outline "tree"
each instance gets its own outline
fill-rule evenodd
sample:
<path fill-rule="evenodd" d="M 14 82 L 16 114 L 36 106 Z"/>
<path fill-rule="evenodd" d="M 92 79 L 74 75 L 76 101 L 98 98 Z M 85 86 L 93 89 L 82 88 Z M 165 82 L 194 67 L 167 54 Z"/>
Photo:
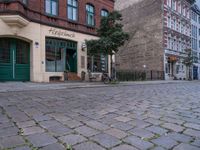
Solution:
<path fill-rule="evenodd" d="M 95 40 L 86 40 L 86 42 L 88 53 L 89 55 L 100 54 L 109 55 L 111 59 L 111 75 L 112 77 L 113 67 L 113 63 L 112 56 L 116 53 L 118 52 L 119 47 L 121 47 L 127 41 L 129 37 L 128 33 L 124 32 L 123 29 L 123 25 L 121 24 L 122 16 L 118 11 L 113 11 L 106 17 L 102 17 L 99 29 L 97 29 L 97 34 L 99 37 L 99 39 Z"/>
<path fill-rule="evenodd" d="M 187 68 L 188 66 L 189 72 L 189 80 L 191 80 L 192 79 L 191 74 L 191 67 L 193 64 L 193 59 L 192 50 L 190 49 L 185 49 L 186 55 L 188 55 L 184 58 L 183 63 L 184 64 L 185 64 Z"/>

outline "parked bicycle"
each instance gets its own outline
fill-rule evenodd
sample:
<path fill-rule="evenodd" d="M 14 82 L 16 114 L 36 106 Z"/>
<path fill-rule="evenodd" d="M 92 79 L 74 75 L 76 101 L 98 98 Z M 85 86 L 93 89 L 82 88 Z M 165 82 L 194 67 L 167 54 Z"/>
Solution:
<path fill-rule="evenodd" d="M 110 77 L 108 73 L 103 73 L 102 76 L 102 82 L 104 82 L 104 84 L 108 84 L 114 82 L 112 83 L 117 82 L 117 79 L 114 77 Z"/>

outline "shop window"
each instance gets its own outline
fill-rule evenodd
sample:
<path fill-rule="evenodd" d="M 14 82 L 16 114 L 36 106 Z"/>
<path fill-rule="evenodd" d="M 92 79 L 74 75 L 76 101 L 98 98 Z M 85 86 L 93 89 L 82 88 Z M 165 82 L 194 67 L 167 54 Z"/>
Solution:
<path fill-rule="evenodd" d="M 0 39 L 0 63 L 10 63 L 10 45 L 9 40 L 4 39 Z"/>
<path fill-rule="evenodd" d="M 77 60 L 76 47 L 76 43 L 71 41 L 60 40 L 58 39 L 46 38 L 46 71 L 49 72 L 63 72 L 66 70 L 68 70 L 70 72 L 76 72 L 77 70 Z M 74 46 L 73 48 L 71 47 Z M 70 45 L 72 46 L 69 46 Z"/>
<path fill-rule="evenodd" d="M 102 10 L 101 11 L 101 17 L 107 17 L 109 13 L 108 12 L 108 11 L 104 9 Z"/>
<path fill-rule="evenodd" d="M 56 16 L 58 15 L 58 0 L 46 0 L 45 3 L 45 9 L 46 13 L 51 15 Z"/>
<path fill-rule="evenodd" d="M 87 25 L 92 26 L 96 25 L 95 24 L 95 20 L 94 16 L 95 16 L 94 10 L 94 6 L 90 5 L 92 4 L 87 4 L 86 7 L 86 19 Z"/>
<path fill-rule="evenodd" d="M 88 62 L 87 67 L 88 71 L 93 72 L 108 72 L 108 56 L 105 56 L 101 54 L 96 54 L 98 55 L 90 56 L 88 58 Z"/>
<path fill-rule="evenodd" d="M 68 0 L 67 6 L 68 4 L 67 8 L 68 12 L 67 10 L 68 18 L 69 19 L 75 21 L 79 20 L 78 19 L 78 4 L 77 0 Z"/>

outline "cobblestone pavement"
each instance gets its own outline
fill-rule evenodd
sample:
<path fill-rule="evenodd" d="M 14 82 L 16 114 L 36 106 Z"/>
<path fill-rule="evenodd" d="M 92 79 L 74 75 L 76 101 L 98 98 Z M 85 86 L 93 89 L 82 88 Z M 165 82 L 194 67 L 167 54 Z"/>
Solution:
<path fill-rule="evenodd" d="M 143 150 L 147 149 L 156 150 L 172 149 L 177 150 L 200 150 L 200 84 L 192 82 L 189 83 L 153 84 L 123 86 L 119 85 L 115 87 L 99 87 L 71 89 L 49 90 L 13 92 L 6 92 L 0 93 L 0 150 L 65 150 L 71 146 L 76 150 Z"/>

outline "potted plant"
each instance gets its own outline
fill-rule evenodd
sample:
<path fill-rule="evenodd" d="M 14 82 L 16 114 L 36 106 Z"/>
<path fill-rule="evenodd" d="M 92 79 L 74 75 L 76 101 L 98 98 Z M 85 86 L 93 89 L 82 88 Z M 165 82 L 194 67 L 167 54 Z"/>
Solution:
<path fill-rule="evenodd" d="M 68 74 L 69 70 L 65 70 L 64 73 L 64 81 L 67 81 L 68 79 Z"/>

